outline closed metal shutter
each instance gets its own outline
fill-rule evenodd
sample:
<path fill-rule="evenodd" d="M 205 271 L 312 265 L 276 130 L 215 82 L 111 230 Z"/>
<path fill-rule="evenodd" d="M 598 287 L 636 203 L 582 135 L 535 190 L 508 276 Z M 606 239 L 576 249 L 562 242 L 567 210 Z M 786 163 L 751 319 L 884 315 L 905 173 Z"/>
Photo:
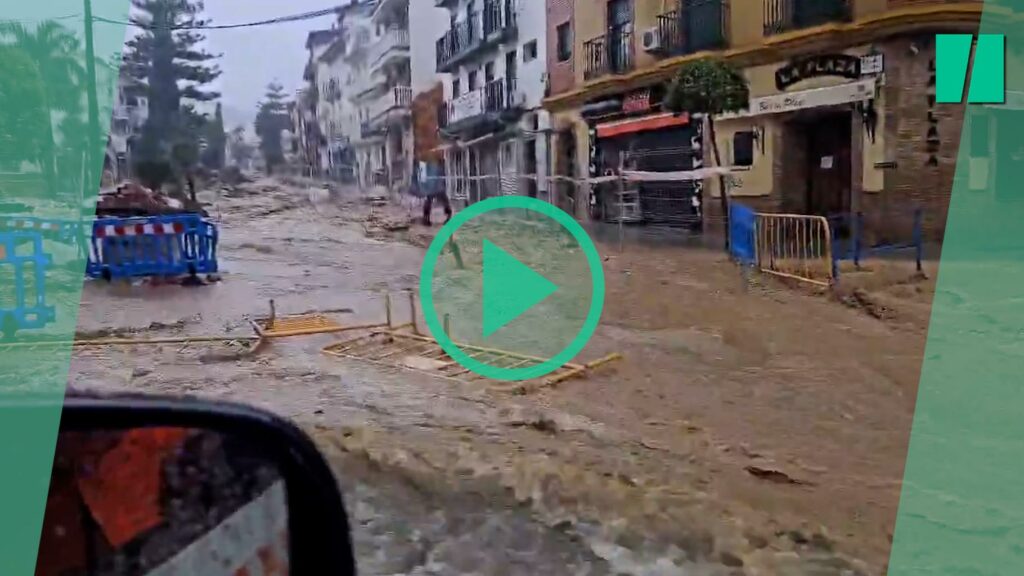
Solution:
<path fill-rule="evenodd" d="M 695 155 L 693 143 L 700 135 L 695 124 L 687 126 L 639 133 L 599 140 L 600 154 L 608 167 L 613 166 L 612 159 L 623 153 L 626 168 L 642 171 L 663 172 L 692 170 L 701 166 L 700 157 Z M 699 203 L 701 182 L 644 182 L 634 185 L 638 190 L 642 222 L 649 225 L 679 227 L 698 227 L 701 222 Z M 694 200 L 695 196 L 699 200 L 696 207 Z"/>

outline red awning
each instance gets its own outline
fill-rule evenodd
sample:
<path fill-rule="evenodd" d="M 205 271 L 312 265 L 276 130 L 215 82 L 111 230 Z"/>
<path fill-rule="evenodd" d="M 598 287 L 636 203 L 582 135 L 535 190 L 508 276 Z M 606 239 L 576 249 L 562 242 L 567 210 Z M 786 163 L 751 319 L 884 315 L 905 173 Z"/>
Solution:
<path fill-rule="evenodd" d="M 597 125 L 597 137 L 602 138 L 614 137 L 627 134 L 688 125 L 690 121 L 689 114 L 685 113 L 677 116 L 671 113 L 662 113 L 639 118 L 605 123 Z"/>

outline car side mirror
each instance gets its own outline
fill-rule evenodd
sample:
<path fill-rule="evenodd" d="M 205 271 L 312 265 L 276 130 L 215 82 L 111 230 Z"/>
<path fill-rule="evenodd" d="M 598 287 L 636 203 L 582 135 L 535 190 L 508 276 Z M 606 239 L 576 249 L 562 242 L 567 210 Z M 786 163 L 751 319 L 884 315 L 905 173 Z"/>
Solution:
<path fill-rule="evenodd" d="M 235 575 L 352 575 L 356 574 L 346 510 L 335 477 L 309 437 L 292 424 L 267 412 L 243 406 L 191 399 L 126 396 L 102 397 L 68 397 L 64 402 L 36 570 L 36 576 L 115 574 L 128 576 Z M 4 407 L 19 410 L 54 410 L 53 406 Z"/>

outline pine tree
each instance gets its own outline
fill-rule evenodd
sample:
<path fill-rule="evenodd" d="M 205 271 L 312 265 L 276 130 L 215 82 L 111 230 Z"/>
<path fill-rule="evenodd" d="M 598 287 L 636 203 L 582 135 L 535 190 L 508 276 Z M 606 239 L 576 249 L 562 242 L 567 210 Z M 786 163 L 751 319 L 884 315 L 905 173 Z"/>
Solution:
<path fill-rule="evenodd" d="M 268 173 L 272 173 L 274 168 L 284 163 L 284 155 L 281 136 L 282 132 L 290 127 L 290 119 L 284 88 L 280 83 L 271 82 L 264 97 L 264 101 L 260 103 L 255 125 L 256 133 L 260 140 L 260 148 L 265 161 Z"/>
<path fill-rule="evenodd" d="M 207 148 L 203 155 L 202 162 L 204 166 L 213 170 L 219 170 L 223 168 L 225 164 L 225 159 L 227 142 L 227 138 L 225 132 L 223 119 L 222 106 L 218 102 L 213 120 L 206 123 L 205 135 L 207 143 Z"/>
<path fill-rule="evenodd" d="M 219 57 L 200 48 L 205 36 L 187 28 L 206 25 L 210 22 L 200 16 L 205 6 L 201 0 L 132 0 L 132 5 L 140 13 L 131 20 L 145 31 L 128 42 L 124 65 L 130 75 L 148 86 L 149 117 L 143 131 L 139 152 L 144 159 L 160 161 L 169 159 L 171 151 L 184 140 L 196 140 L 199 134 L 192 133 L 181 101 L 203 102 L 218 99 L 220 94 L 204 89 L 222 73 L 213 61 Z"/>

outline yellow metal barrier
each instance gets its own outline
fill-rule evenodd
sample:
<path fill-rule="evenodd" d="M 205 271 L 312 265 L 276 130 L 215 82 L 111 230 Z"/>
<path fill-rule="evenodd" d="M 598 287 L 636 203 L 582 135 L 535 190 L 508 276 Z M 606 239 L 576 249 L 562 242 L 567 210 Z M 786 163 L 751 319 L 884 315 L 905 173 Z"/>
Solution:
<path fill-rule="evenodd" d="M 834 279 L 831 230 L 827 217 L 793 214 L 777 214 L 757 213 L 756 218 L 756 250 L 758 266 L 761 272 L 826 287 L 831 286 Z"/>

